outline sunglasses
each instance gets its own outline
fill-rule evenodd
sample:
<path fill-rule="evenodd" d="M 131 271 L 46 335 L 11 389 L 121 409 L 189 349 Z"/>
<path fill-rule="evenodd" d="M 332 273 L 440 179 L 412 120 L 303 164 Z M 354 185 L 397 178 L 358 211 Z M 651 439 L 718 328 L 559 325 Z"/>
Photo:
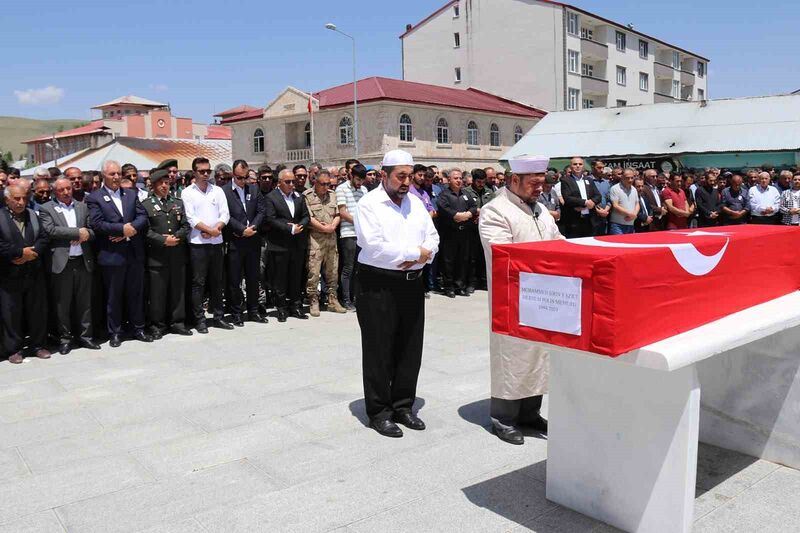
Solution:
<path fill-rule="evenodd" d="M 296 174 L 295 176 L 297 179 L 306 178 L 309 176 L 306 174 Z"/>
<path fill-rule="evenodd" d="M 204 169 L 195 171 L 201 174 L 208 175 L 212 173 L 212 170 L 210 169 Z"/>
<path fill-rule="evenodd" d="M 376 174 L 376 172 L 367 172 L 366 175 L 369 176 L 375 176 Z"/>

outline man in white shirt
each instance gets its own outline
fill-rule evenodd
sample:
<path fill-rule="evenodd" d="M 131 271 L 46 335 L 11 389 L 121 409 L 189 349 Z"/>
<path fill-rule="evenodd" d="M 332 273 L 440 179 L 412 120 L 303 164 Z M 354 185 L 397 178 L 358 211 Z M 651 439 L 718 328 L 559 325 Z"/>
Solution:
<path fill-rule="evenodd" d="M 425 308 L 423 267 L 432 262 L 439 246 L 439 236 L 423 203 L 419 198 L 408 194 L 413 172 L 414 163 L 411 155 L 401 150 L 393 150 L 384 155 L 382 185 L 365 195 L 359 203 L 355 221 L 357 243 L 361 250 L 358 257 L 359 275 L 356 304 L 362 342 L 362 362 L 366 412 L 370 420 L 370 427 L 386 437 L 401 437 L 403 433 L 395 422 L 414 430 L 423 430 L 426 426 L 412 411 L 416 396 L 416 387 L 422 356 Z"/>
<path fill-rule="evenodd" d="M 224 256 L 222 231 L 230 219 L 227 200 L 222 188 L 210 183 L 211 167 L 208 159 L 200 157 L 193 160 L 192 167 L 195 177 L 195 183 L 185 189 L 181 197 L 191 230 L 189 239 L 190 245 L 190 259 L 192 271 L 191 296 L 192 307 L 197 331 L 202 334 L 208 333 L 203 303 L 207 284 L 210 293 L 209 310 L 213 316 L 212 326 L 228 330 L 233 329 L 233 325 L 223 319 Z"/>
<path fill-rule="evenodd" d="M 771 175 L 767 172 L 761 172 L 758 176 L 758 184 L 752 187 L 749 191 L 749 202 L 751 209 L 751 224 L 773 225 L 779 224 L 781 219 L 780 208 L 781 193 L 771 184 Z"/>

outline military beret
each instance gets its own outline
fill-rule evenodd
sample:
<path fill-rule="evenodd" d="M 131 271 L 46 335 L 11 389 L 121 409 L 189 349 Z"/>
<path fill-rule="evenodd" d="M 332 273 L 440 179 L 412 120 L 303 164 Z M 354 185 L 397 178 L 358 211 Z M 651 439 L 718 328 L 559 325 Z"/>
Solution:
<path fill-rule="evenodd" d="M 166 168 L 157 168 L 150 176 L 151 182 L 153 185 L 162 179 L 169 177 L 168 172 Z"/>
<path fill-rule="evenodd" d="M 176 159 L 167 159 L 163 161 L 155 168 L 160 169 L 168 170 L 171 167 L 177 167 L 178 163 Z"/>

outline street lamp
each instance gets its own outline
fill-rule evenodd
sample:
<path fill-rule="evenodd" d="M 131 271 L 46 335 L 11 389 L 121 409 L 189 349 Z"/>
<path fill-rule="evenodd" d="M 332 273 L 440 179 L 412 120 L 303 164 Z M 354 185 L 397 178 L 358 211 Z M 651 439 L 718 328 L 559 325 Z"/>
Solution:
<path fill-rule="evenodd" d="M 354 109 L 354 137 L 355 157 L 357 160 L 359 154 L 358 133 L 358 106 L 357 89 L 356 66 L 356 45 L 355 38 L 339 30 L 335 24 L 331 23 L 324 24 L 326 29 L 336 32 L 352 40 L 353 56 L 353 87 Z"/>

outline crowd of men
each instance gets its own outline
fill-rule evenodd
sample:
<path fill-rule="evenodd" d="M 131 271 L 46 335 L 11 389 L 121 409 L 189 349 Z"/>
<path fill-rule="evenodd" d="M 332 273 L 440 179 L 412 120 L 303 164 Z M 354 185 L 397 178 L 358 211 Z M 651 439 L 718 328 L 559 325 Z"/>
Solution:
<path fill-rule="evenodd" d="M 50 358 L 49 346 L 57 345 L 60 353 L 67 354 L 75 345 L 95 350 L 106 337 L 114 348 L 128 338 L 150 343 L 168 333 L 183 335 L 244 326 L 244 322 L 267 323 L 267 310 L 275 308 L 276 320 L 305 319 L 319 316 L 322 309 L 341 314 L 355 310 L 358 247 L 354 219 L 361 198 L 381 183 L 382 171 L 351 159 L 342 167 L 323 168 L 320 164 L 251 168 L 242 160 L 212 168 L 207 159 L 196 158 L 190 171 L 180 172 L 174 159 L 142 172 L 134 166 L 106 160 L 101 171 L 83 172 L 77 167 L 36 169 L 32 180 L 0 167 L 0 183 L 6 204 L 0 217 L 0 306 L 3 354 L 12 363 L 21 363 L 26 355 Z M 563 171 L 548 169 L 539 202 L 557 222 L 559 231 L 568 238 L 747 223 L 800 225 L 800 171 L 760 168 L 737 173 L 713 168 L 672 173 L 609 166 L 595 158 L 588 169 L 583 159 L 575 157 Z M 440 253 L 422 272 L 426 298 L 433 290 L 451 298 L 487 289 L 486 265 L 478 228 L 481 210 L 512 175 L 490 167 L 466 171 L 416 164 L 408 191 L 421 200 L 441 237 Z"/>

